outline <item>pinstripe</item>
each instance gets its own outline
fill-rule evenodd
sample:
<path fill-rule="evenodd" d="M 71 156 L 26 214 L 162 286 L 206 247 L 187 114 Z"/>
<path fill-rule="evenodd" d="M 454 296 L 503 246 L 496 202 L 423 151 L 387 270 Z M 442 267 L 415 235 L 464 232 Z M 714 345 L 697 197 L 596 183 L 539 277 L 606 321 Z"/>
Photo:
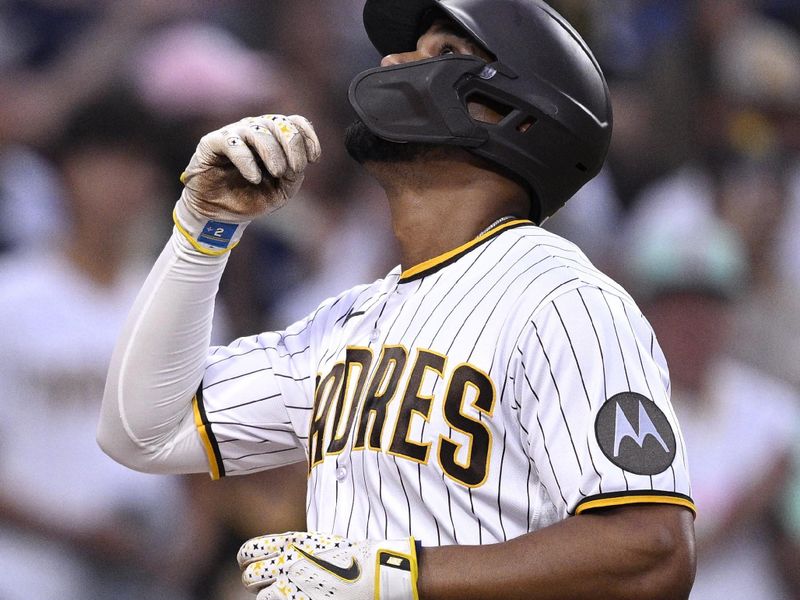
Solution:
<path fill-rule="evenodd" d="M 536 412 L 536 419 L 540 432 L 543 446 L 545 450 L 549 465 L 559 492 L 559 495 L 563 501 L 565 506 L 568 505 L 559 482 L 558 478 L 549 450 L 546 437 L 537 410 Z M 531 383 L 526 374 L 525 377 L 525 381 L 535 400 L 536 400 L 537 406 L 541 404 L 540 398 Z M 518 351 L 523 354 L 521 349 L 517 347 Z"/>
<path fill-rule="evenodd" d="M 352 521 L 353 514 L 355 507 L 356 502 L 355 485 L 355 480 L 351 476 L 350 481 L 352 486 L 351 499 L 351 505 L 347 523 L 346 532 L 345 536 L 350 538 L 350 529 Z M 348 454 L 350 466 L 350 470 L 352 473 L 352 453 Z"/>
<path fill-rule="evenodd" d="M 263 347 L 256 347 L 242 353 L 233 353 L 216 361 L 215 361 L 207 366 L 207 370 L 217 366 L 221 363 L 234 359 L 239 359 L 247 355 L 257 352 L 263 352 L 270 349 L 274 349 L 275 348 Z"/>
<path fill-rule="evenodd" d="M 275 450 L 247 454 L 235 457 L 226 457 L 224 460 L 227 462 L 232 462 L 246 458 L 254 456 L 258 456 L 274 454 L 296 450 L 297 449 L 293 448 L 283 448 Z"/>
<path fill-rule="evenodd" d="M 517 347 L 521 337 L 524 332 L 524 328 L 521 328 L 513 342 L 512 347 Z M 539 277 L 537 274 L 537 277 L 533 278 L 522 292 L 520 296 L 531 287 Z M 540 302 L 535 309 L 531 311 L 528 317 L 528 320 L 532 319 L 534 314 L 536 313 L 541 306 Z M 511 361 L 511 353 L 509 356 L 509 360 L 506 366 L 506 373 L 509 370 Z M 491 366 L 493 370 L 496 355 L 496 350 L 492 359 Z M 575 280 L 568 280 L 560 285 L 564 285 Z M 500 347 L 499 344 L 496 349 Z M 527 326 L 527 321 L 525 325 Z M 505 379 L 504 384 L 505 386 Z"/>
<path fill-rule="evenodd" d="M 383 315 L 386 308 L 386 303 L 385 301 L 378 316 L 375 321 L 374 326 L 375 329 L 377 329 L 381 318 Z M 389 294 L 386 295 L 387 299 L 388 299 Z M 374 304 L 377 305 L 378 301 Z M 396 287 L 394 291 L 396 292 Z"/>
<path fill-rule="evenodd" d="M 269 427 L 231 421 L 214 421 L 214 425 L 234 425 L 238 427 L 244 427 L 250 429 L 262 431 L 287 432 L 293 432 L 292 423 L 285 423 L 283 427 L 273 426 Z"/>
<path fill-rule="evenodd" d="M 280 358 L 291 358 L 298 355 L 302 354 L 310 350 L 311 346 L 307 345 L 306 347 L 300 350 L 282 355 L 278 354 Z"/>
<path fill-rule="evenodd" d="M 502 533 L 502 540 L 507 542 L 508 536 L 503 521 L 502 496 L 500 492 L 500 483 L 498 483 L 497 503 L 498 509 L 498 519 Z M 502 482 L 502 474 L 505 462 L 504 460 L 506 449 L 506 439 L 507 431 L 504 430 L 502 441 L 502 449 L 499 469 L 498 482 Z"/>
<path fill-rule="evenodd" d="M 335 497 L 334 508 L 333 516 L 332 516 L 330 529 L 332 530 L 335 529 L 337 512 L 339 507 L 339 491 L 340 483 L 337 477 L 334 484 Z M 338 469 L 338 456 L 337 458 L 336 464 Z"/>
<path fill-rule="evenodd" d="M 576 368 L 578 372 L 583 390 L 586 398 L 589 409 L 591 409 L 591 402 L 588 391 L 587 391 L 585 379 L 576 352 L 575 347 L 560 311 L 559 311 L 557 302 L 555 299 L 552 304 L 554 310 L 562 327 L 568 343 L 572 355 L 575 361 Z"/>
<path fill-rule="evenodd" d="M 399 466 L 397 463 L 397 458 L 393 456 L 392 458 L 396 469 L 398 474 L 398 480 L 401 486 L 408 508 L 408 518 L 407 522 L 408 528 L 408 535 L 411 536 L 412 534 L 412 508 L 400 470 Z"/>
<path fill-rule="evenodd" d="M 563 403 L 557 380 L 552 368 L 552 364 L 539 332 L 538 327 L 532 322 L 535 334 L 546 362 L 552 383 L 556 392 L 556 396 L 558 400 L 559 408 L 573 451 L 579 470 L 584 471 L 576 448 L 573 435 L 566 415 L 564 410 Z"/>
<path fill-rule="evenodd" d="M 255 466 L 247 468 L 241 468 L 237 469 L 237 474 L 245 474 L 254 472 L 263 471 L 264 467 L 260 465 Z"/>
<path fill-rule="evenodd" d="M 631 391 L 630 380 L 628 372 L 627 364 L 624 357 L 624 353 L 619 335 L 619 333 L 613 311 L 603 290 L 600 290 L 600 294 L 604 301 L 607 307 L 615 335 L 620 357 L 629 391 Z"/>
<path fill-rule="evenodd" d="M 554 300 L 552 305 L 558 317 L 560 323 L 567 338 L 573 358 L 580 377 L 581 385 L 585 395 L 590 412 L 592 407 L 590 396 L 586 386 L 586 383 L 577 353 L 568 329 L 558 308 L 557 300 Z M 602 476 L 598 470 L 594 461 L 589 443 L 587 437 L 587 454 L 594 470 L 598 477 L 598 486 L 602 491 Z"/>
<path fill-rule="evenodd" d="M 448 514 L 449 514 L 453 535 L 453 539 L 455 543 L 458 543 L 457 530 L 453 517 L 451 498 L 450 487 L 446 485 L 444 473 L 441 477 L 443 483 L 445 483 L 445 490 L 447 497 Z"/>
<path fill-rule="evenodd" d="M 334 325 L 337 325 L 345 320 L 347 316 L 354 312 L 366 311 L 367 309 L 365 304 L 360 305 L 356 311 L 356 307 L 363 295 L 367 295 L 372 291 L 368 286 L 352 302 L 347 310 L 342 313 L 334 322 Z M 377 303 L 383 295 L 380 295 L 374 299 L 374 305 Z M 369 298 L 364 302 L 368 302 L 374 298 Z"/>
<path fill-rule="evenodd" d="M 298 378 L 292 376 L 287 374 L 275 373 L 275 377 L 290 379 L 296 382 L 305 381 L 310 379 L 311 377 L 310 375 Z"/>
<path fill-rule="evenodd" d="M 568 506 L 567 500 L 564 496 L 563 491 L 559 482 L 558 478 L 547 443 L 543 427 L 542 426 L 541 421 L 537 415 L 536 419 L 543 440 L 543 444 L 548 460 L 549 465 L 561 499 L 564 505 Z"/>
<path fill-rule="evenodd" d="M 371 515 L 372 501 L 366 502 L 367 514 L 365 520 L 365 530 L 364 534 L 363 539 L 370 539 L 369 528 Z M 362 478 L 364 482 L 364 489 L 369 491 L 370 487 L 367 480 L 366 471 L 366 466 L 367 458 L 363 455 L 361 456 L 362 474 Z"/>
<path fill-rule="evenodd" d="M 433 281 L 431 288 L 435 287 L 437 279 L 442 275 L 438 274 L 435 279 L 424 277 L 418 280 L 419 284 L 414 293 L 416 295 L 422 294 L 422 288 L 425 281 Z M 423 302 L 419 302 L 416 307 L 409 321 L 409 325 L 406 327 L 406 331 L 400 336 L 400 339 L 404 339 L 410 325 L 410 324 L 414 322 L 420 309 L 423 305 Z M 404 311 L 398 311 L 388 330 L 387 329 L 386 339 L 391 339 L 391 333 L 403 312 Z"/>
<path fill-rule="evenodd" d="M 526 479 L 526 516 L 527 526 L 526 533 L 531 531 L 532 518 L 531 517 L 531 497 L 530 492 L 532 485 L 531 474 L 532 476 L 532 462 L 530 459 L 528 462 L 528 467 Z"/>
<path fill-rule="evenodd" d="M 223 379 L 215 381 L 208 385 L 204 386 L 204 389 L 207 390 L 217 385 L 258 373 L 274 369 L 270 366 L 266 367 L 260 368 L 255 370 L 233 376 Z"/>
<path fill-rule="evenodd" d="M 477 522 L 478 544 L 482 544 L 483 542 L 482 523 L 480 517 L 476 514 L 474 504 L 474 499 L 472 495 L 472 489 L 468 489 L 469 493 L 470 507 L 471 513 Z"/>
<path fill-rule="evenodd" d="M 470 264 L 450 287 L 447 293 L 442 296 L 423 322 L 414 336 L 411 345 L 415 344 L 419 336 L 425 329 L 432 316 L 436 311 L 436 309 L 440 307 L 451 291 L 455 290 L 456 287 L 467 274 L 475 263 L 475 261 Z M 477 257 L 480 258 L 491 246 L 491 244 L 486 244 L 482 246 L 480 255 Z M 412 322 L 409 322 L 409 325 L 404 333 L 403 337 L 405 337 Z"/>
<path fill-rule="evenodd" d="M 606 370 L 604 355 L 602 346 L 592 314 L 587 305 L 584 297 L 579 287 L 577 291 L 588 317 L 596 340 L 600 358 L 603 377 L 603 397 L 608 398 Z"/>
<path fill-rule="evenodd" d="M 472 308 L 469 312 L 466 317 L 457 316 L 463 322 L 451 339 L 446 355 L 452 350 L 453 345 L 461 332 L 465 324 L 491 292 L 494 286 L 498 284 L 509 271 L 501 271 L 501 274 L 482 298 L 473 304 Z M 453 311 L 443 320 L 432 339 L 433 345 L 441 332 L 447 319 L 456 315 L 455 310 L 467 297 L 471 291 L 477 289 L 477 282 L 460 298 L 453 307 Z M 487 277 L 492 274 L 496 274 L 499 269 L 492 265 L 485 271 L 477 281 L 481 282 Z M 473 350 L 480 337 L 480 333 L 476 338 Z M 485 246 L 486 250 L 490 248 L 491 242 Z M 518 242 L 515 243 L 508 252 L 512 251 Z"/>
<path fill-rule="evenodd" d="M 378 468 L 379 484 L 379 495 L 380 505 L 383 509 L 384 517 L 384 538 L 388 538 L 388 514 L 386 509 L 386 505 L 383 501 L 382 486 L 382 479 L 380 474 L 380 470 Z M 380 454 L 376 454 L 376 463 L 380 462 Z"/>
<path fill-rule="evenodd" d="M 261 402 L 275 398 L 280 396 L 280 394 L 272 394 L 272 395 L 241 403 L 213 410 L 207 410 L 207 414 L 213 414 L 226 411 Z"/>

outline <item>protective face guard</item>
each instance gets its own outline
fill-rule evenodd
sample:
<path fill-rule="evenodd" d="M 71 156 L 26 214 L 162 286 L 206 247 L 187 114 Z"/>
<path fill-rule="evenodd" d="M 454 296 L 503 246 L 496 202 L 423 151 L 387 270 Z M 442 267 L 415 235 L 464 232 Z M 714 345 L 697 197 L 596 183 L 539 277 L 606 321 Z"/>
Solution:
<path fill-rule="evenodd" d="M 350 84 L 348 98 L 355 111 L 372 133 L 392 142 L 417 142 L 454 145 L 474 148 L 483 145 L 489 138 L 486 128 L 470 116 L 462 90 L 465 83 L 472 78 L 488 78 L 497 75 L 497 68 L 474 56 L 450 55 L 391 66 L 374 68 L 358 74 Z"/>
<path fill-rule="evenodd" d="M 538 223 L 541 211 L 536 193 L 530 183 L 538 178 L 530 169 L 531 164 L 539 164 L 533 155 L 526 151 L 519 126 L 536 121 L 542 116 L 537 109 L 521 101 L 513 89 L 520 83 L 516 74 L 500 62 L 489 63 L 472 55 L 449 55 L 391 66 L 374 68 L 358 74 L 351 83 L 348 96 L 351 105 L 370 131 L 379 137 L 395 143 L 419 142 L 463 147 L 474 154 L 486 159 L 525 188 L 532 200 L 530 218 Z M 486 123 L 473 119 L 466 104 L 474 94 L 507 106 L 509 111 L 499 123 Z"/>

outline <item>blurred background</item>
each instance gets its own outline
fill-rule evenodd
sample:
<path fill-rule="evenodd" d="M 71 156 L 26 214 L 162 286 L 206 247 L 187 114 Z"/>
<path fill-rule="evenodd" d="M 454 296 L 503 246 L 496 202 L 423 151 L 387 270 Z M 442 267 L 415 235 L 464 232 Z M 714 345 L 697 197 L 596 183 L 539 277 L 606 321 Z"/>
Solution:
<path fill-rule="evenodd" d="M 377 279 L 398 262 L 382 193 L 345 154 L 341 140 L 352 115 L 345 96 L 350 77 L 380 60 L 360 26 L 361 0 L 5 0 L 0 3 L 0 282 L 0 600 L 55 596 L 65 600 L 244 600 L 234 556 L 241 542 L 253 535 L 304 527 L 305 465 L 212 483 L 206 475 L 186 477 L 145 476 L 115 465 L 96 448 L 94 433 L 110 351 L 132 299 L 171 230 L 170 211 L 180 191 L 178 177 L 202 134 L 243 116 L 266 113 L 305 114 L 322 138 L 323 160 L 309 170 L 300 197 L 270 218 L 251 226 L 224 275 L 215 328 L 216 342 L 283 326 L 311 311 L 321 300 L 354 284 Z M 673 400 L 686 436 L 693 478 L 700 560 L 693 599 L 800 599 L 800 72 L 800 1 L 789 0 L 552 0 L 590 43 L 609 79 L 616 117 L 608 166 L 545 226 L 577 242 L 595 263 L 627 286 L 651 321 L 670 363 Z"/>

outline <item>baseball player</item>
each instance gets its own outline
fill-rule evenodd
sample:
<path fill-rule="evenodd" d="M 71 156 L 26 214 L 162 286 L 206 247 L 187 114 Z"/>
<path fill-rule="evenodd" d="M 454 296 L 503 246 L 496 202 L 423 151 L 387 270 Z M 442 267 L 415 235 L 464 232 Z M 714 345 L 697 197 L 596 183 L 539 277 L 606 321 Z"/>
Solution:
<path fill-rule="evenodd" d="M 302 117 L 273 115 L 244 119 L 203 137 L 182 178 L 185 187 L 174 211 L 175 229 L 136 302 L 110 368 L 98 438 L 106 452 L 134 469 L 165 473 L 209 471 L 213 477 L 246 474 L 297 461 L 308 461 L 307 531 L 267 535 L 245 542 L 238 555 L 245 585 L 260 599 L 687 598 L 694 572 L 693 506 L 682 438 L 670 403 L 667 367 L 649 324 L 624 289 L 594 268 L 577 247 L 537 226 L 601 169 L 611 134 L 611 111 L 605 79 L 585 43 L 563 18 L 540 0 L 366 0 L 363 19 L 369 37 L 384 57 L 380 66 L 355 76 L 348 97 L 360 119 L 348 130 L 347 149 L 385 189 L 403 262 L 383 279 L 345 291 L 283 331 L 263 333 L 210 349 L 208 342 L 215 294 L 229 254 L 252 219 L 277 209 L 298 191 L 307 165 L 319 159 L 321 149 L 311 124 Z"/>

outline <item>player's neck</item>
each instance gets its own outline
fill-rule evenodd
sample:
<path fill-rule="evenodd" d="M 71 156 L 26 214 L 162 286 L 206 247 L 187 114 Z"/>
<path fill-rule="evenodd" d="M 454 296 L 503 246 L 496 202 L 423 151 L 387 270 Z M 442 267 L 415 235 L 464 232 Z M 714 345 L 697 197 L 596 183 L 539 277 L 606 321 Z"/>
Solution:
<path fill-rule="evenodd" d="M 524 218 L 528 213 L 528 200 L 521 187 L 496 173 L 482 169 L 466 168 L 462 162 L 441 160 L 427 163 L 421 170 L 417 165 L 393 165 L 371 170 L 386 192 L 392 215 L 393 230 L 400 246 L 402 268 L 407 269 L 444 253 L 472 240 L 497 219 L 511 215 Z"/>

